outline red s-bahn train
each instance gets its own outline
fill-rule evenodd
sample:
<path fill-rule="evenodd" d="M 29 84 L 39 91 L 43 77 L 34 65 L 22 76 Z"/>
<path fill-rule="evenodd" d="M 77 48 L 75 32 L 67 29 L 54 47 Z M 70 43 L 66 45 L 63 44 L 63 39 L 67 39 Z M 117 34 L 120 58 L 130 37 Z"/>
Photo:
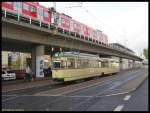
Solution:
<path fill-rule="evenodd" d="M 107 35 L 102 32 L 102 31 L 94 29 L 93 28 L 88 26 L 73 19 L 69 16 L 62 13 L 60 13 L 48 10 L 46 7 L 41 5 L 37 2 L 2 2 L 2 9 L 4 10 L 8 10 L 12 12 L 15 12 L 21 15 L 29 17 L 40 21 L 46 23 L 50 25 L 55 25 L 56 28 L 59 29 L 65 30 L 70 32 L 73 33 L 77 34 L 81 37 L 86 40 L 90 40 L 96 43 L 100 44 L 100 43 L 104 44 L 108 44 L 108 39 Z"/>

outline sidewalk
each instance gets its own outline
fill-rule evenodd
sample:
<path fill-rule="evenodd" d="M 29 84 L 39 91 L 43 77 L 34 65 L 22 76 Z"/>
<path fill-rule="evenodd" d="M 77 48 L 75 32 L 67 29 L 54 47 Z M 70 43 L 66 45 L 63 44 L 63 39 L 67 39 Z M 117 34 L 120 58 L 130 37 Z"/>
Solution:
<path fill-rule="evenodd" d="M 21 79 L 17 80 L 19 79 L 15 80 L 5 81 L 2 81 L 2 85 L 12 85 L 17 84 L 30 82 L 26 79 L 27 80 Z M 45 78 L 34 78 L 34 81 L 46 80 L 50 80 L 52 78 L 48 77 L 43 77 Z"/>
<path fill-rule="evenodd" d="M 26 80 L 22 80 L 12 81 L 7 81 L 7 83 L 2 83 L 2 92 L 11 91 L 16 90 L 29 88 L 42 86 L 46 85 L 50 85 L 55 83 L 57 82 L 54 82 L 51 78 L 47 77 L 48 78 L 37 78 L 30 82 Z"/>

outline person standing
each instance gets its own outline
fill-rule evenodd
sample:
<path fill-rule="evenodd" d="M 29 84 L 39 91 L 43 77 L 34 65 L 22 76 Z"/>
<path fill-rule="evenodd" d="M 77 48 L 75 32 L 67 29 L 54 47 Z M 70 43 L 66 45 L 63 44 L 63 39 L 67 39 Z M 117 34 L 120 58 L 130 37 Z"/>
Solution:
<path fill-rule="evenodd" d="M 32 71 L 29 65 L 27 65 L 26 70 L 26 76 L 29 81 L 31 81 L 32 77 Z"/>

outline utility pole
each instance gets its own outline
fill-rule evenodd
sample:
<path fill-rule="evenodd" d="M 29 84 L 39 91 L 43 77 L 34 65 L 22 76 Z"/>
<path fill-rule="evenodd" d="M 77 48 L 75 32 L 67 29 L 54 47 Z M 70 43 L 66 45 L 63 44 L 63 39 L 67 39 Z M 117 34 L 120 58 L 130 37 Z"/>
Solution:
<path fill-rule="evenodd" d="M 55 11 L 56 11 L 56 2 L 53 2 L 53 6 Z"/>

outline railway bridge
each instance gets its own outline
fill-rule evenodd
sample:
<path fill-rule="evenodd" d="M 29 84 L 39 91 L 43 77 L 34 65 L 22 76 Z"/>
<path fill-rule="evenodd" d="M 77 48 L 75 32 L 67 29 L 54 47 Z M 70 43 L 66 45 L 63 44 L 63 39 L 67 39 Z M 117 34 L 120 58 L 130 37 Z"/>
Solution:
<path fill-rule="evenodd" d="M 44 59 L 43 56 L 45 54 L 51 54 L 51 47 L 58 48 L 62 47 L 63 51 L 65 51 L 76 50 L 81 52 L 85 52 L 93 54 L 98 54 L 101 56 L 105 55 L 109 56 L 113 56 L 120 57 L 120 66 L 122 63 L 122 58 L 130 59 L 134 61 L 141 61 L 142 59 L 137 56 L 133 54 L 131 54 L 125 51 L 121 51 L 113 47 L 108 44 L 99 44 L 85 40 L 79 37 L 74 36 L 60 32 L 58 32 L 55 28 L 38 26 L 31 24 L 32 19 L 30 17 L 30 21 L 29 23 L 25 23 L 25 22 L 19 20 L 19 16 L 17 19 L 13 19 L 5 17 L 2 17 L 2 50 L 11 51 L 27 52 L 31 53 L 32 61 L 32 69 L 37 77 L 42 77 L 45 75 L 39 75 L 40 73 L 39 71 L 41 63 L 40 61 Z"/>

